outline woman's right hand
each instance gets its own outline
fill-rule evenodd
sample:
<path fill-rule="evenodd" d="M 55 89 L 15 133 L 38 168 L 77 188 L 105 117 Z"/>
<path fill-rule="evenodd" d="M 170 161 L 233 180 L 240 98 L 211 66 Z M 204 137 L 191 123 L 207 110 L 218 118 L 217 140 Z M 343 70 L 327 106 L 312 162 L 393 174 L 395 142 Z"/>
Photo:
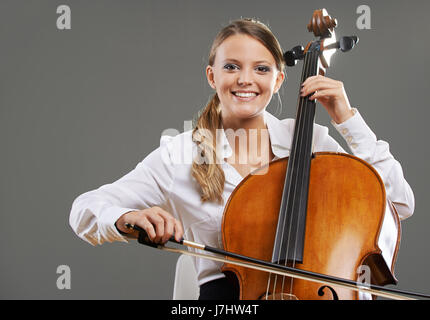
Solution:
<path fill-rule="evenodd" d="M 174 235 L 176 241 L 180 241 L 184 234 L 182 224 L 169 213 L 159 207 L 153 207 L 147 209 L 136 211 L 131 211 L 124 214 L 117 220 L 115 224 L 118 229 L 122 232 L 129 234 L 130 237 L 137 238 L 139 233 L 136 230 L 130 229 L 125 226 L 127 222 L 132 225 L 136 225 L 144 229 L 152 242 L 159 244 L 164 244 Z"/>

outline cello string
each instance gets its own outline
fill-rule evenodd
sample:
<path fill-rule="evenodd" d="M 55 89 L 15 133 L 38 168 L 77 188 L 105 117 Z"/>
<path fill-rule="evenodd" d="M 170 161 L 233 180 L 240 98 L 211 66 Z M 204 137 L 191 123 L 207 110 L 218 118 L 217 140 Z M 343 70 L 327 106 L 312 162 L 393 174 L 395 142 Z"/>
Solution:
<path fill-rule="evenodd" d="M 291 201 L 290 210 L 290 215 L 288 237 L 285 264 L 286 266 L 288 262 L 289 253 L 291 246 L 292 236 L 293 222 L 293 218 L 298 218 L 296 209 L 297 205 L 297 201 L 301 200 L 297 198 L 300 196 L 300 191 L 299 187 L 300 181 L 298 178 L 299 168 L 303 161 L 301 159 L 301 150 L 299 147 L 300 145 L 303 149 L 304 144 L 303 140 L 306 121 L 307 105 L 308 101 L 306 97 L 301 98 L 300 120 L 298 128 L 299 132 L 297 141 L 295 146 L 294 157 L 294 165 L 295 171 L 294 180 L 295 178 L 294 185 L 295 184 L 293 196 Z M 306 64 L 304 68 L 304 72 L 302 76 L 302 84 L 309 75 L 312 67 L 312 62 L 313 56 L 311 51 L 307 55 Z M 289 277 L 290 296 L 292 293 L 293 279 Z M 285 276 L 283 279 L 283 288 L 285 284 Z M 298 228 L 296 226 L 296 237 L 298 233 Z M 293 267 L 295 267 L 295 261 L 293 258 Z M 296 243 L 293 244 L 296 246 Z"/>
<path fill-rule="evenodd" d="M 291 240 L 291 231 L 293 223 L 292 222 L 294 215 L 294 209 L 296 201 L 297 196 L 296 194 L 297 190 L 297 186 L 299 182 L 297 178 L 296 174 L 291 174 L 296 172 L 295 168 L 300 164 L 298 155 L 299 153 L 298 146 L 302 144 L 302 133 L 305 122 L 304 115 L 303 116 L 306 100 L 299 95 L 299 108 L 296 121 L 298 122 L 296 127 L 297 133 L 295 136 L 294 150 L 293 154 L 290 154 L 290 161 L 292 162 L 290 168 L 292 172 L 289 175 L 289 179 L 287 203 L 287 209 L 290 214 L 288 224 L 287 243 L 285 263 L 286 264 L 288 260 L 289 251 Z M 302 76 L 301 83 L 305 80 L 309 71 L 310 66 L 309 61 L 309 54 L 306 54 Z M 280 261 L 280 255 L 282 251 L 282 242 L 285 233 L 287 220 L 285 217 L 283 225 L 281 243 L 281 247 L 278 254 L 278 261 Z M 283 276 L 282 283 L 281 293 L 283 293 L 285 284 L 285 276 Z M 293 184 L 294 184 L 294 189 L 291 189 Z M 288 197 L 292 196 L 292 198 Z M 277 281 L 277 275 L 276 278 Z M 276 286 L 276 280 L 275 283 Z"/>
<path fill-rule="evenodd" d="M 292 221 L 294 217 L 294 206 L 296 195 L 298 182 L 295 169 L 297 166 L 299 160 L 297 156 L 299 152 L 298 147 L 301 143 L 303 127 L 303 123 L 304 119 L 303 114 L 305 106 L 305 100 L 299 95 L 299 108 L 296 121 L 298 122 L 296 127 L 297 133 L 295 138 L 294 151 L 290 156 L 291 164 L 289 176 L 289 185 L 288 194 L 292 198 L 288 198 L 286 211 L 290 213 L 288 224 L 285 264 L 288 260 L 291 239 L 291 235 Z M 309 55 L 307 54 L 306 56 L 304 68 L 300 85 L 302 84 L 306 77 L 308 71 L 309 65 Z M 281 297 L 283 297 L 282 293 L 284 292 L 285 282 L 285 277 L 283 277 L 282 280 Z M 288 221 L 285 217 L 283 229 L 283 233 L 285 233 L 286 229 L 285 223 Z M 282 251 L 282 247 L 279 251 L 279 255 Z M 277 261 L 280 261 L 279 256 Z"/>
<path fill-rule="evenodd" d="M 298 147 L 301 143 L 302 133 L 303 129 L 302 128 L 304 124 L 304 119 L 303 114 L 306 108 L 305 103 L 306 102 L 304 98 L 300 97 L 300 109 L 298 115 L 298 121 L 299 121 L 297 129 L 298 131 L 298 136 L 294 148 L 293 166 L 291 167 L 295 168 L 298 164 L 300 151 Z M 289 189 L 294 191 L 289 208 L 290 217 L 288 223 L 288 238 L 287 243 L 285 265 L 287 265 L 288 261 L 290 245 L 291 241 L 291 232 L 293 224 L 293 220 L 295 211 L 295 205 L 298 180 L 296 176 L 297 172 L 295 169 L 294 179 L 294 189 Z M 302 76 L 301 85 L 305 79 L 308 73 L 309 67 L 309 59 L 310 55 L 307 53 L 304 69 Z M 282 286 L 282 292 L 284 292 L 285 282 L 285 277 L 283 277 Z M 290 288 L 290 295 L 292 285 L 291 278 L 289 278 Z"/>
<path fill-rule="evenodd" d="M 300 186 L 300 190 L 303 191 L 306 186 L 305 177 L 308 170 L 310 170 L 309 164 L 308 162 L 310 161 L 308 151 L 308 147 L 311 143 L 312 139 L 313 127 L 313 119 L 312 114 L 315 107 L 314 102 L 306 98 L 306 110 L 304 111 L 305 117 L 305 128 L 308 129 L 303 131 L 304 138 L 304 143 L 299 155 L 300 163 L 302 167 L 298 174 L 302 176 L 299 181 L 303 184 Z M 316 71 L 318 62 L 318 52 L 314 51 L 312 54 L 310 70 L 308 74 L 309 76 L 316 75 Z M 302 209 L 304 205 L 308 202 L 301 198 L 297 199 L 298 205 L 297 212 L 301 215 L 306 213 L 306 207 L 304 212 Z M 296 232 L 295 239 L 294 247 L 293 264 L 293 268 L 295 268 L 297 254 L 298 238 L 298 232 Z M 296 224 L 296 230 L 299 230 L 299 222 L 301 221 L 298 217 Z M 291 278 L 290 293 L 291 295 L 291 292 L 294 280 L 295 279 Z M 300 197 L 306 196 L 306 192 L 301 192 L 300 193 Z"/>
<path fill-rule="evenodd" d="M 289 164 L 288 166 L 291 170 L 287 170 L 286 175 L 287 175 L 288 185 L 284 185 L 283 195 L 286 196 L 285 201 L 286 206 L 286 210 L 288 210 L 289 203 L 291 192 L 292 177 L 291 173 L 293 167 L 295 163 L 295 151 L 294 153 L 290 153 Z M 301 111 L 303 108 L 303 100 L 299 95 L 298 110 L 296 120 L 298 124 L 294 127 L 299 131 L 301 120 Z M 285 232 L 286 217 L 284 217 L 282 225 L 282 231 L 280 239 L 280 247 L 278 253 L 277 261 L 281 260 L 280 259 L 280 255 L 282 251 L 282 245 Z M 308 61 L 307 54 L 304 60 L 304 65 L 302 75 L 302 79 L 301 83 L 303 82 L 304 76 L 306 72 Z M 275 274 L 274 278 L 273 291 L 272 289 L 273 295 L 274 300 L 275 296 L 277 280 L 278 275 Z M 297 139 L 298 135 L 294 135 L 294 143 L 291 149 L 297 150 Z M 267 288 L 266 297 L 269 290 Z M 287 248 L 287 255 L 288 253 L 288 246 Z M 269 288 L 270 283 L 269 281 L 268 288 Z M 278 229 L 281 227 L 278 225 Z M 291 223 L 288 224 L 291 225 Z"/>
<path fill-rule="evenodd" d="M 310 101 L 307 97 L 303 97 L 303 108 L 301 115 L 303 118 L 301 125 L 301 133 L 302 140 L 300 144 L 301 148 L 297 150 L 296 159 L 298 166 L 296 173 L 297 174 L 296 178 L 297 180 L 296 187 L 294 191 L 295 194 L 293 200 L 293 211 L 296 215 L 295 235 L 294 242 L 294 252 L 292 262 L 292 267 L 295 268 L 296 264 L 296 256 L 298 240 L 300 216 L 301 214 L 301 208 L 303 192 L 303 175 L 306 169 L 302 167 L 305 165 L 305 157 L 307 150 L 308 133 L 305 129 L 311 129 L 308 124 L 310 109 Z M 303 81 L 313 74 L 315 67 L 315 53 L 310 51 L 306 71 Z M 289 278 L 290 294 L 291 296 L 294 282 L 294 278 Z M 291 218 L 290 225 L 290 229 L 293 228 L 293 222 Z M 293 240 L 289 238 L 288 247 L 288 252 L 290 248 L 290 241 Z M 285 259 L 285 267 L 287 264 L 289 259 Z M 288 236 L 292 237 L 291 232 Z M 301 176 L 299 180 L 299 175 Z"/>

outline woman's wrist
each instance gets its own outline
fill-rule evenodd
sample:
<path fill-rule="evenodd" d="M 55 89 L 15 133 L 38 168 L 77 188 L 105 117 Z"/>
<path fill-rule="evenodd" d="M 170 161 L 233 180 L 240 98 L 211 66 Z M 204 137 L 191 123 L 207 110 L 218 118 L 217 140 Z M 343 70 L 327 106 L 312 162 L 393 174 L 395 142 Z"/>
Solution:
<path fill-rule="evenodd" d="M 332 119 L 336 124 L 340 124 L 344 122 L 353 116 L 354 114 L 353 110 L 350 108 L 349 108 L 345 110 L 345 111 L 331 115 Z"/>
<path fill-rule="evenodd" d="M 125 213 L 118 218 L 114 225 L 120 234 L 124 235 L 129 236 L 133 233 L 135 233 L 135 231 L 126 227 L 125 225 L 127 221 L 126 220 L 126 216 L 135 211 L 130 211 L 126 213 Z"/>

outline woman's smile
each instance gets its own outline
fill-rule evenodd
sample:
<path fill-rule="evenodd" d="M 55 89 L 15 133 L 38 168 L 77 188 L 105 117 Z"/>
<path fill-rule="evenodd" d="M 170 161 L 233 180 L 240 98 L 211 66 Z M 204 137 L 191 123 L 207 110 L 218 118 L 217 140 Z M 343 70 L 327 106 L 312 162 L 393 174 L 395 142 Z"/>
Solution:
<path fill-rule="evenodd" d="M 232 91 L 232 94 L 235 100 L 239 102 L 247 102 L 255 100 L 259 95 L 259 93 L 252 91 L 245 91 L 241 90 L 239 91 Z"/>

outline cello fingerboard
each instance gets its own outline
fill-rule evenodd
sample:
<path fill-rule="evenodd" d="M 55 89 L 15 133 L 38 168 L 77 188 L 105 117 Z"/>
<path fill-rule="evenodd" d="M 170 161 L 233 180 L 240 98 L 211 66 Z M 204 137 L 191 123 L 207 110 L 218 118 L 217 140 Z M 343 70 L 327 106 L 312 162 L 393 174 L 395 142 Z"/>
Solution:
<path fill-rule="evenodd" d="M 306 214 L 308 195 L 310 167 L 312 155 L 313 128 L 314 124 L 316 104 L 314 100 L 309 100 L 309 96 L 303 97 L 299 96 L 298 106 L 293 139 L 290 153 L 280 209 L 277 228 L 272 256 L 272 263 L 279 263 L 287 261 L 301 263 L 303 258 L 304 243 L 306 222 Z M 318 71 L 319 53 L 319 42 L 314 42 L 305 54 L 304 63 L 301 80 L 301 84 L 310 76 L 316 75 Z"/>

